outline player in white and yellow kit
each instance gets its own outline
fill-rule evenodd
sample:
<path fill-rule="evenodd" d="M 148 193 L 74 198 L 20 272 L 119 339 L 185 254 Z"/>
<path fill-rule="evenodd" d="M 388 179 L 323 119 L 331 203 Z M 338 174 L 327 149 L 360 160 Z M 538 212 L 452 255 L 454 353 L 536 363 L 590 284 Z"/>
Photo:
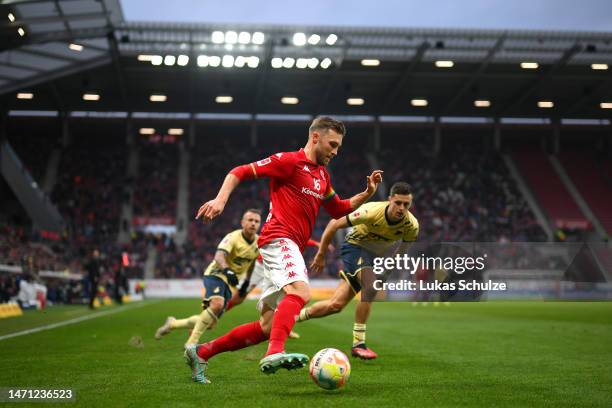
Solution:
<path fill-rule="evenodd" d="M 408 211 L 412 204 L 413 197 L 410 185 L 400 181 L 392 186 L 388 201 L 366 203 L 345 217 L 330 221 L 323 234 L 320 247 L 311 266 L 314 271 L 320 271 L 323 267 L 328 246 L 339 228 L 354 227 L 346 237 L 341 249 L 341 256 L 344 268 L 340 273 L 342 279 L 333 296 L 329 299 L 317 302 L 301 311 L 299 321 L 322 317 L 340 312 L 356 294 L 361 291 L 365 272 L 371 272 L 375 257 L 387 256 L 405 251 L 410 243 L 416 240 L 419 230 L 418 220 Z M 353 335 L 352 356 L 364 359 L 375 359 L 377 354 L 367 347 L 365 343 L 367 321 L 371 310 L 372 288 L 366 287 L 369 292 L 367 300 L 361 299 L 356 309 Z"/>
<path fill-rule="evenodd" d="M 155 337 L 159 339 L 174 329 L 181 328 L 192 329 L 192 332 L 186 344 L 196 344 L 205 330 L 212 328 L 226 309 L 228 302 L 232 297 L 232 288 L 235 292 L 239 279 L 251 273 L 259 253 L 257 245 L 258 232 L 261 222 L 261 215 L 259 210 L 249 209 L 244 212 L 241 222 L 241 229 L 234 230 L 225 236 L 217 248 L 214 259 L 208 266 L 204 272 L 203 282 L 205 290 L 203 302 L 203 311 L 199 314 L 183 319 L 177 319 L 169 316 L 164 325 L 157 330 Z"/>

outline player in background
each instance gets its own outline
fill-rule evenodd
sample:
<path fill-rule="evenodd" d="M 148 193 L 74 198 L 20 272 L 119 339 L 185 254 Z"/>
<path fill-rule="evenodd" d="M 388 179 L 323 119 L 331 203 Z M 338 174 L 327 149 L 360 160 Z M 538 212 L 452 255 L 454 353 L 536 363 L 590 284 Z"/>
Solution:
<path fill-rule="evenodd" d="M 382 172 L 377 170 L 367 177 L 366 190 L 348 199 L 341 200 L 333 189 L 326 166 L 337 154 L 343 140 L 345 128 L 343 123 L 328 117 L 316 117 L 310 127 L 306 146 L 298 151 L 278 153 L 259 161 L 234 168 L 226 177 L 216 198 L 203 204 L 196 215 L 196 219 L 202 217 L 206 223 L 221 214 L 233 190 L 243 181 L 256 178 L 270 178 L 270 212 L 261 233 L 258 244 L 263 257 L 264 275 L 261 298 L 258 303 L 261 319 L 235 328 L 225 335 L 205 344 L 186 346 L 185 356 L 192 369 L 192 380 L 206 384 L 205 370 L 211 357 L 222 352 L 233 351 L 269 340 L 267 351 L 260 362 L 260 370 L 267 374 L 276 372 L 280 368 L 291 369 L 303 367 L 309 360 L 305 354 L 285 353 L 285 342 L 304 304 L 310 300 L 310 291 L 307 271 L 302 252 L 311 234 L 320 206 L 324 207 L 332 218 L 340 218 L 352 212 L 371 197 L 382 180 Z"/>
<path fill-rule="evenodd" d="M 253 291 L 257 286 L 261 286 L 263 279 L 263 258 L 260 254 L 257 258 L 255 265 L 251 272 L 247 274 L 243 281 L 240 283 L 229 302 L 227 303 L 226 312 L 243 303 L 249 293 Z M 321 244 L 317 241 L 310 238 L 306 245 L 307 246 L 313 246 L 318 248 Z M 296 339 L 300 337 L 299 334 L 292 330 L 289 334 L 289 337 Z"/>
<path fill-rule="evenodd" d="M 261 212 L 256 209 L 247 209 L 243 215 L 241 222 L 241 229 L 234 230 L 225 236 L 218 246 L 213 260 L 204 271 L 203 281 L 205 293 L 202 305 L 203 311 L 198 315 L 194 315 L 188 318 L 180 319 L 168 317 L 165 323 L 156 331 L 155 338 L 158 339 L 176 329 L 193 329 L 186 344 L 197 344 L 200 338 L 205 331 L 213 328 L 217 321 L 226 309 L 228 302 L 232 297 L 232 288 L 236 288 L 240 277 L 251 273 L 259 253 L 257 245 L 257 235 L 261 222 Z"/>
<path fill-rule="evenodd" d="M 310 267 L 315 272 L 321 271 L 324 265 L 327 249 L 338 229 L 352 227 L 352 231 L 347 235 L 341 249 L 341 257 L 344 267 L 343 271 L 340 271 L 341 281 L 333 296 L 329 299 L 317 302 L 301 311 L 299 317 L 299 321 L 322 317 L 339 312 L 363 289 L 361 299 L 356 307 L 351 355 L 364 359 L 375 359 L 378 355 L 366 346 L 366 323 L 369 317 L 374 297 L 377 292 L 371 287 L 371 277 L 374 257 L 389 256 L 395 253 L 405 253 L 410 243 L 416 240 L 419 230 L 418 221 L 409 210 L 413 200 L 411 186 L 404 182 L 397 182 L 391 188 L 388 201 L 366 203 L 355 211 L 343 218 L 330 221 L 323 233 L 320 247 Z"/>

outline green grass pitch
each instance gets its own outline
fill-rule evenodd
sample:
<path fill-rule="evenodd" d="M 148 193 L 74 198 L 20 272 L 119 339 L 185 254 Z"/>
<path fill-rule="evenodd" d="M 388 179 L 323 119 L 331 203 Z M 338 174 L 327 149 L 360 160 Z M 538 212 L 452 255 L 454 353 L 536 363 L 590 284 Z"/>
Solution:
<path fill-rule="evenodd" d="M 352 359 L 352 375 L 346 387 L 332 392 L 318 388 L 310 379 L 306 369 L 266 376 L 258 372 L 258 362 L 265 349 L 265 343 L 241 351 L 220 355 L 211 360 L 208 374 L 213 384 L 202 385 L 191 382 L 189 370 L 182 357 L 182 345 L 188 333 L 175 331 L 160 341 L 153 340 L 154 331 L 168 315 L 184 317 L 198 312 L 199 300 L 152 301 L 126 306 L 124 311 L 69 325 L 0 341 L 0 387 L 39 388 L 74 388 L 77 403 L 65 403 L 60 406 L 113 407 L 158 406 L 177 407 L 263 406 L 267 407 L 380 406 L 608 406 L 612 406 L 612 303 L 512 302 L 455 303 L 448 306 L 414 306 L 410 303 L 376 303 L 368 327 L 368 344 L 379 353 L 379 360 L 366 362 Z M 287 349 L 312 355 L 323 347 L 335 347 L 349 353 L 354 305 L 340 314 L 297 324 L 301 339 L 288 341 Z M 0 336 L 34 327 L 96 313 L 77 306 L 49 308 L 46 313 L 26 312 L 23 317 L 0 320 Z M 234 326 L 255 319 L 257 315 L 253 302 L 248 302 L 225 314 L 216 329 L 205 334 L 205 340 L 218 336 Z M 139 336 L 143 343 L 133 342 Z"/>

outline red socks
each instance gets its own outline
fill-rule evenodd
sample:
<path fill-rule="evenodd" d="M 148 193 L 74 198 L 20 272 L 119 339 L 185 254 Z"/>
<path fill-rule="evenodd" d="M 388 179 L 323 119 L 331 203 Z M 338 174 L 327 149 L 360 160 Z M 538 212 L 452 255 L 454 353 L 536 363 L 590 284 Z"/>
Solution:
<path fill-rule="evenodd" d="M 269 344 L 266 356 L 277 353 L 283 352 L 286 340 L 295 323 L 300 312 L 305 303 L 302 298 L 296 295 L 290 294 L 285 296 L 279 304 L 273 318 L 272 326 L 270 334 Z"/>
<path fill-rule="evenodd" d="M 207 360 L 217 354 L 228 351 L 234 351 L 253 345 L 260 343 L 267 339 L 261 328 L 259 320 L 236 327 L 226 334 L 210 342 L 200 345 L 197 350 L 197 355 L 205 360 Z"/>
<path fill-rule="evenodd" d="M 226 334 L 210 342 L 200 345 L 197 350 L 198 356 L 206 360 L 220 353 L 228 351 L 234 351 L 263 342 L 266 338 L 261 328 L 259 320 L 236 327 Z M 305 303 L 299 296 L 290 294 L 285 296 L 278 306 L 273 318 L 268 349 L 266 356 L 284 351 L 284 346 L 287 338 L 290 332 L 293 327 L 300 312 Z"/>

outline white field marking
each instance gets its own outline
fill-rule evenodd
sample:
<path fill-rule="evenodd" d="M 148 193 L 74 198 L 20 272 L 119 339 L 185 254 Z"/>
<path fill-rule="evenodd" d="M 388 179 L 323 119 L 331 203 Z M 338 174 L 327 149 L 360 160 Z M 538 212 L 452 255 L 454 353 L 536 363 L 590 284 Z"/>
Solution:
<path fill-rule="evenodd" d="M 147 301 L 130 306 L 120 307 L 108 311 L 104 311 L 89 315 L 87 315 L 72 319 L 42 326 L 22 331 L 0 336 L 0 341 L 12 338 L 30 334 L 53 329 L 64 326 L 77 323 L 88 320 L 113 314 L 157 303 L 160 301 Z"/>

